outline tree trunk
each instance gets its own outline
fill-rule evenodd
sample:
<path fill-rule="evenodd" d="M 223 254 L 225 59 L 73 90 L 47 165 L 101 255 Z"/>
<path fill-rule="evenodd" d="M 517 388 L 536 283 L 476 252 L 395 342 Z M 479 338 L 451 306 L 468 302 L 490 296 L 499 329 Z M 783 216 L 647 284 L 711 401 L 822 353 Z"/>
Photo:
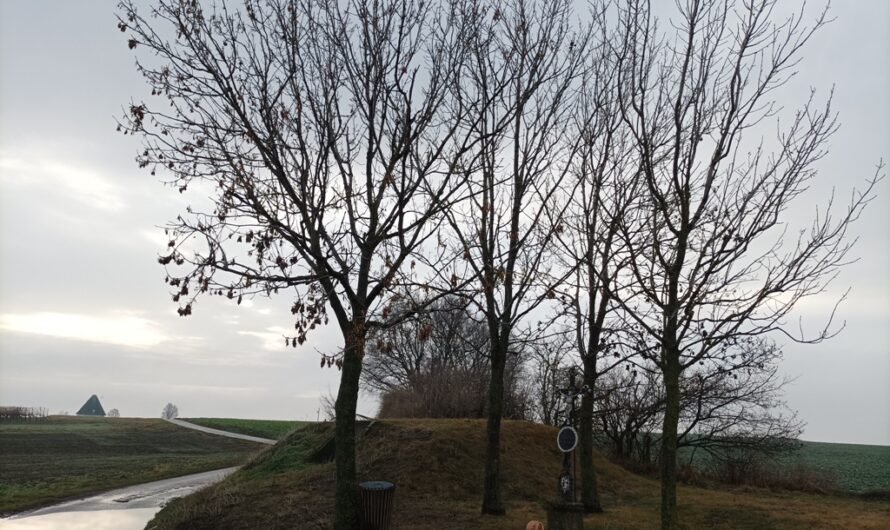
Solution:
<path fill-rule="evenodd" d="M 501 493 L 500 482 L 500 432 L 504 401 L 504 378 L 506 355 L 506 347 L 499 344 L 493 344 L 491 362 L 491 373 L 488 400 L 487 439 L 484 491 L 482 510 L 482 514 L 499 515 L 505 514 Z"/>
<path fill-rule="evenodd" d="M 345 334 L 345 344 L 341 380 L 336 402 L 335 445 L 336 481 L 335 492 L 335 513 L 334 526 L 335 530 L 355 530 L 359 529 L 358 506 L 359 500 L 357 487 L 355 449 L 355 419 L 360 378 L 365 341 L 364 323 L 355 323 L 350 331 Z"/>
<path fill-rule="evenodd" d="M 634 439 L 633 441 L 634 431 L 631 429 L 626 429 L 623 434 L 622 440 L 622 444 L 621 457 L 627 460 L 633 460 L 633 455 Z"/>
<path fill-rule="evenodd" d="M 669 359 L 664 374 L 664 380 L 666 392 L 666 399 L 660 462 L 661 472 L 661 514 L 662 530 L 676 530 L 678 526 L 677 501 L 677 438 L 680 403 L 679 380 L 679 359 Z"/>
<path fill-rule="evenodd" d="M 590 389 L 591 393 L 585 393 L 582 397 L 580 412 L 580 446 L 581 480 L 582 484 L 581 499 L 586 513 L 598 513 L 603 511 L 599 500 L 597 482 L 597 475 L 593 463 L 593 398 L 592 393 L 595 387 L 596 373 L 590 374 L 589 363 L 585 363 L 585 370 L 584 379 L 585 383 Z"/>

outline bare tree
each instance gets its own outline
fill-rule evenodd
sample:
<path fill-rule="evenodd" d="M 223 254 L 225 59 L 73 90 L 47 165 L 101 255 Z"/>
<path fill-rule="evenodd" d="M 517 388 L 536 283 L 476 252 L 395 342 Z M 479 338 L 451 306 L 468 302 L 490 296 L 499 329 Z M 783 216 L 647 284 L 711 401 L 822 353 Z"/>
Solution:
<path fill-rule="evenodd" d="M 595 44 L 587 55 L 587 67 L 583 78 L 573 126 L 580 145 L 573 161 L 569 184 L 563 191 L 567 209 L 561 212 L 560 230 L 556 232 L 557 256 L 571 274 L 559 290 L 564 305 L 559 320 L 572 329 L 583 372 L 583 383 L 587 390 L 582 396 L 579 418 L 580 440 L 581 500 L 587 513 L 602 511 L 597 489 L 597 478 L 593 463 L 593 413 L 597 382 L 602 375 L 628 359 L 606 356 L 610 350 L 616 351 L 617 336 L 623 325 L 620 305 L 612 298 L 628 262 L 627 252 L 620 234 L 620 228 L 629 224 L 633 209 L 637 207 L 641 181 L 639 174 L 631 165 L 631 139 L 621 115 L 614 71 L 618 64 L 618 56 L 609 44 L 611 37 L 606 27 L 606 5 L 596 5 L 592 13 L 597 31 Z"/>
<path fill-rule="evenodd" d="M 781 350 L 764 337 L 750 339 L 747 345 L 752 351 L 735 350 L 727 358 L 740 360 L 735 365 L 717 366 L 704 362 L 685 371 L 680 381 L 681 395 L 678 434 L 678 447 L 690 448 L 690 463 L 698 450 L 717 458 L 745 449 L 746 453 L 772 456 L 794 448 L 802 426 L 794 414 L 789 414 L 782 398 L 783 389 L 789 380 L 778 377 L 778 367 L 782 358 Z M 664 386 L 660 371 L 643 369 L 637 364 L 624 364 L 625 369 L 608 374 L 598 391 L 596 402 L 597 430 L 615 455 L 622 459 L 648 464 L 652 461 L 651 447 L 660 442 L 659 426 L 663 424 L 666 403 Z"/>
<path fill-rule="evenodd" d="M 330 390 L 325 393 L 321 394 L 319 398 L 320 402 L 320 411 L 324 420 L 329 422 L 336 420 L 336 398 Z"/>
<path fill-rule="evenodd" d="M 426 373 L 436 372 L 443 368 L 459 368 L 468 372 L 484 373 L 487 363 L 488 335 L 485 324 L 474 319 L 469 313 L 467 301 L 453 295 L 442 298 L 395 326 L 375 331 L 369 341 L 362 378 L 368 388 L 381 392 L 412 387 L 414 379 Z"/>
<path fill-rule="evenodd" d="M 464 192 L 465 168 L 472 168 L 478 125 L 466 118 L 484 115 L 485 102 L 462 95 L 469 8 L 460 0 L 441 3 L 406 0 L 328 2 L 313 0 L 246 1 L 235 9 L 220 0 L 205 10 L 198 1 L 158 0 L 145 16 L 135 1 L 122 2 L 119 28 L 130 33 L 129 47 L 146 51 L 138 66 L 158 100 L 132 104 L 121 129 L 144 137 L 145 151 L 137 158 L 140 166 L 165 170 L 181 193 L 191 186 L 210 196 L 171 223 L 169 252 L 161 257 L 181 315 L 190 315 L 200 294 L 223 296 L 240 302 L 245 296 L 278 294 L 282 289 L 294 297 L 295 336 L 284 338 L 287 345 L 299 346 L 312 329 L 327 324 L 330 310 L 345 342 L 341 353 L 323 356 L 321 364 L 342 369 L 336 408 L 336 529 L 351 529 L 357 526 L 354 416 L 368 331 L 402 318 L 388 310 L 390 286 L 425 273 L 413 267 L 416 256 L 423 253 L 445 264 L 444 247 L 432 243 L 444 210 Z"/>
<path fill-rule="evenodd" d="M 528 360 L 530 385 L 532 389 L 532 396 L 534 415 L 535 419 L 543 424 L 555 426 L 559 426 L 560 398 L 559 390 L 567 387 L 568 383 L 566 375 L 566 370 L 570 364 L 575 346 L 573 338 L 569 335 L 564 333 L 553 334 L 531 343 L 526 347 L 529 351 Z"/>
<path fill-rule="evenodd" d="M 486 409 L 486 397 L 490 369 L 487 325 L 477 320 L 470 314 L 467 300 L 457 296 L 449 296 L 440 299 L 408 319 L 395 326 L 375 331 L 369 339 L 363 376 L 366 387 L 377 391 L 380 396 L 379 417 L 483 417 Z M 505 417 L 524 420 L 528 409 L 523 384 L 521 355 L 514 355 L 508 360 L 505 377 Z"/>
<path fill-rule="evenodd" d="M 626 370 L 617 370 L 603 375 L 596 390 L 595 429 L 603 444 L 610 449 L 611 453 L 623 461 L 635 460 L 645 465 L 651 462 L 650 448 L 664 409 L 664 394 L 661 382 L 655 372 Z"/>
<path fill-rule="evenodd" d="M 663 529 L 678 528 L 676 505 L 678 426 L 681 420 L 682 382 L 688 370 L 703 363 L 721 367 L 738 364 L 731 356 L 741 340 L 775 332 L 800 342 L 818 342 L 833 335 L 832 312 L 824 328 L 811 334 L 792 333 L 785 320 L 800 300 L 821 293 L 845 262 L 852 243 L 846 232 L 870 198 L 879 171 L 839 214 L 831 200 L 807 228 L 796 233 L 788 231 L 787 207 L 809 187 L 836 123 L 829 101 L 818 107 L 813 96 L 779 130 L 772 153 L 749 135 L 780 111 L 772 96 L 793 74 L 804 44 L 827 20 L 824 10 L 808 27 L 801 12 L 775 22 L 773 0 L 751 0 L 740 4 L 713 0 L 692 0 L 682 3 L 668 33 L 660 29 L 645 0 L 634 0 L 620 10 L 618 49 L 621 57 L 619 90 L 622 117 L 632 134 L 637 165 L 645 182 L 645 205 L 621 234 L 630 251 L 632 283 L 614 293 L 647 341 L 642 350 L 660 370 L 666 398 L 660 459 L 662 488 L 661 519 Z"/>
<path fill-rule="evenodd" d="M 787 408 L 781 396 L 787 380 L 778 376 L 778 367 L 782 358 L 782 351 L 766 337 L 750 337 L 725 357 L 729 362 L 722 365 L 703 362 L 697 366 L 686 370 L 681 379 L 680 418 L 678 432 L 678 447 L 689 447 L 702 450 L 715 457 L 744 448 L 763 455 L 774 455 L 797 447 L 796 441 L 801 433 L 803 425 L 794 414 L 786 413 Z"/>
<path fill-rule="evenodd" d="M 110 410 L 109 410 L 107 414 L 108 417 L 120 417 L 120 413 L 119 413 L 118 409 L 114 408 Z"/>
<path fill-rule="evenodd" d="M 167 403 L 162 410 L 161 417 L 164 419 L 176 419 L 179 415 L 178 407 L 172 403 Z"/>
<path fill-rule="evenodd" d="M 479 313 L 484 316 L 489 336 L 490 378 L 487 409 L 487 445 L 482 513 L 504 514 L 500 477 L 500 427 L 504 406 L 504 379 L 508 356 L 525 317 L 553 293 L 552 287 L 560 280 L 549 275 L 552 238 L 558 227 L 546 221 L 559 218 L 558 212 L 547 216 L 545 205 L 552 200 L 567 178 L 568 163 L 577 143 L 566 135 L 577 82 L 582 72 L 588 34 L 571 29 L 571 2 L 564 0 L 510 0 L 494 5 L 480 5 L 474 15 L 473 51 L 466 64 L 471 73 L 462 87 L 468 98 L 493 103 L 484 106 L 477 132 L 481 140 L 475 153 L 480 166 L 468 174 L 469 198 L 450 210 L 448 216 L 463 261 L 442 272 L 442 281 L 456 283 L 463 277 L 471 279 Z"/>

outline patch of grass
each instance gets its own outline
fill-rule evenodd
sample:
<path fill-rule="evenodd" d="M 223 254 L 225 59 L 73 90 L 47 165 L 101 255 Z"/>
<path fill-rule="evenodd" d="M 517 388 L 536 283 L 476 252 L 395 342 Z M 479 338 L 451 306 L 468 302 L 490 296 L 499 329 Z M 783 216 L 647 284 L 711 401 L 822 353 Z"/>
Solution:
<path fill-rule="evenodd" d="M 253 478 L 265 477 L 277 474 L 302 470 L 314 464 L 329 460 L 334 456 L 331 450 L 329 459 L 326 453 L 328 446 L 332 444 L 332 438 L 329 426 L 322 424 L 308 424 L 286 438 L 279 449 L 267 451 L 259 454 L 241 470 L 246 477 Z"/>
<path fill-rule="evenodd" d="M 194 424 L 231 432 L 253 436 L 278 440 L 283 438 L 298 427 L 310 422 L 294 421 L 268 420 L 236 419 L 224 418 L 182 418 L 183 420 Z"/>
<path fill-rule="evenodd" d="M 6 514 L 37 507 L 74 497 L 129 485 L 242 464 L 263 446 L 254 443 L 211 435 L 179 427 L 157 419 L 82 417 L 54 416 L 40 422 L 18 423 L 0 423 L 0 513 Z"/>
<path fill-rule="evenodd" d="M 503 518 L 479 515 L 484 464 L 485 422 L 480 420 L 390 420 L 374 422 L 359 433 L 357 461 L 359 480 L 387 479 L 397 484 L 393 528 L 415 530 L 450 528 L 485 530 L 523 528 L 530 519 L 546 520 L 546 504 L 554 499 L 562 459 L 555 446 L 556 429 L 526 422 L 504 421 L 502 435 L 503 455 L 501 460 L 504 496 L 508 513 Z M 305 425 L 220 484 L 174 502 L 159 512 L 149 526 L 156 529 L 275 528 L 330 529 L 333 510 L 334 465 L 328 460 L 333 432 L 332 424 Z M 890 502 L 860 500 L 852 497 L 795 493 L 775 493 L 758 489 L 710 489 L 685 485 L 679 488 L 680 519 L 687 528 L 716 528 L 727 529 L 890 528 Z M 585 529 L 648 529 L 658 527 L 660 490 L 657 480 L 637 475 L 594 454 L 605 513 L 585 516 Z"/>

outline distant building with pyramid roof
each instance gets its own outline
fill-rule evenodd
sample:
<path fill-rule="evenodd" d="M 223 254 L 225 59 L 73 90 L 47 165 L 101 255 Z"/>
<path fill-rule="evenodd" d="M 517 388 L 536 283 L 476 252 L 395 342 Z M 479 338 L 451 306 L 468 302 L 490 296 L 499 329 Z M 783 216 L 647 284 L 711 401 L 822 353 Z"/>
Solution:
<path fill-rule="evenodd" d="M 79 416 L 105 416 L 106 414 L 97 396 L 94 393 L 78 411 L 76 414 Z"/>

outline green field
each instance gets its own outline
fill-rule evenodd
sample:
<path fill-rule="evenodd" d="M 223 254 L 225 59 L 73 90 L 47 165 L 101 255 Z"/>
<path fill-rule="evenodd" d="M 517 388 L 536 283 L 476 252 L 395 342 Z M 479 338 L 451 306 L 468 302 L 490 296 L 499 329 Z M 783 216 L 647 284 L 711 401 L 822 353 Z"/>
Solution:
<path fill-rule="evenodd" d="M 198 425 L 241 434 L 278 440 L 283 438 L 289 433 L 299 426 L 304 425 L 309 422 L 295 421 L 267 420 L 237 419 L 221 418 L 181 418 L 185 421 Z"/>
<path fill-rule="evenodd" d="M 23 423 L 0 423 L 0 515 L 49 504 L 72 497 L 140 483 L 242 464 L 263 446 L 253 443 L 204 433 L 179 427 L 159 419 L 103 418 L 52 416 L 42 421 Z"/>
<path fill-rule="evenodd" d="M 804 466 L 824 475 L 839 490 L 852 493 L 877 492 L 890 492 L 890 446 L 882 446 L 801 441 L 799 449 L 789 455 L 781 457 L 775 464 L 781 466 Z M 709 457 L 706 452 L 699 450 L 693 454 L 689 448 L 682 448 L 680 452 L 680 462 L 688 461 L 692 455 L 692 463 L 697 467 L 706 468 L 709 463 Z"/>
<path fill-rule="evenodd" d="M 890 446 L 881 446 L 814 442 L 804 441 L 796 458 L 808 465 L 837 477 L 840 488 L 847 491 L 858 492 L 881 490 L 890 490 Z"/>

